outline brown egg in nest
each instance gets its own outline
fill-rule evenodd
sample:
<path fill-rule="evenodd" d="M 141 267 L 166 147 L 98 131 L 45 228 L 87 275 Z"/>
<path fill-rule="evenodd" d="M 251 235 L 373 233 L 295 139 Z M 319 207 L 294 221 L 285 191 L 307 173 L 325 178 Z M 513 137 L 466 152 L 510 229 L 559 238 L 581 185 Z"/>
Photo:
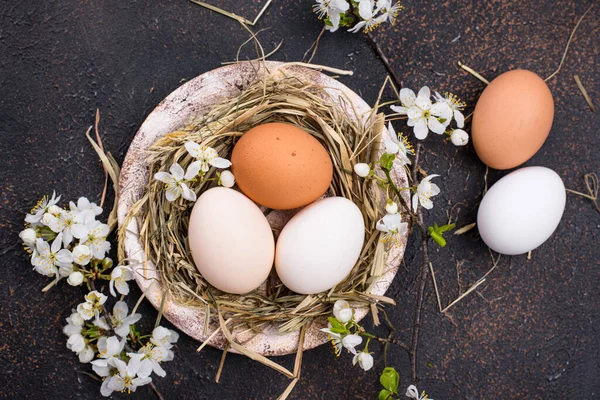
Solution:
<path fill-rule="evenodd" d="M 282 210 L 302 207 L 316 200 L 327 191 L 333 176 L 333 165 L 329 154 L 322 144 L 310 134 L 296 126 L 285 123 L 267 123 L 255 127 L 246 132 L 235 145 L 231 156 L 232 168 L 238 186 L 243 193 L 257 203 L 269 208 Z"/>

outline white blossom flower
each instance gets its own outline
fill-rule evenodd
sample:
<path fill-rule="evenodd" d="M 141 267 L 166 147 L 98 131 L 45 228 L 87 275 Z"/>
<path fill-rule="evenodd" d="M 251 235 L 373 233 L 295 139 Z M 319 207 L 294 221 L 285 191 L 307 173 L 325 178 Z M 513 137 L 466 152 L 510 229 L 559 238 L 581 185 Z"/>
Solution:
<path fill-rule="evenodd" d="M 32 209 L 30 214 L 27 214 L 24 221 L 34 226 L 40 225 L 43 217 L 46 212 L 47 212 L 49 207 L 56 205 L 60 200 L 61 196 L 56 197 L 56 193 L 54 191 L 53 194 L 49 200 L 47 196 L 44 196 L 40 202 Z"/>
<path fill-rule="evenodd" d="M 94 203 L 89 201 L 86 197 L 80 197 L 77 202 L 77 204 L 71 201 L 69 204 L 70 210 L 74 212 L 81 213 L 84 215 L 90 215 L 94 217 L 99 215 L 102 213 L 103 209 Z"/>
<path fill-rule="evenodd" d="M 227 170 L 226 170 L 220 173 L 220 184 L 225 187 L 230 188 L 234 186 L 235 182 L 235 177 L 231 171 Z"/>
<path fill-rule="evenodd" d="M 353 311 L 348 302 L 344 300 L 338 300 L 334 303 L 333 312 L 336 319 L 344 324 L 351 320 L 353 316 Z"/>
<path fill-rule="evenodd" d="M 37 234 L 34 228 L 27 228 L 19 233 L 19 236 L 23 242 L 26 247 L 32 250 L 34 250 L 36 245 Z"/>
<path fill-rule="evenodd" d="M 133 325 L 141 319 L 141 314 L 137 313 L 128 316 L 128 308 L 127 304 L 123 301 L 119 301 L 114 304 L 113 311 L 111 318 L 112 320 L 112 325 L 114 330 L 117 335 L 121 337 L 125 337 L 129 334 L 130 330 L 130 325 Z"/>
<path fill-rule="evenodd" d="M 452 110 L 446 102 L 438 102 L 432 105 L 430 92 L 429 88 L 426 86 L 421 89 L 416 97 L 413 91 L 405 88 L 400 91 L 400 99 L 403 107 L 391 106 L 392 110 L 401 114 L 406 114 L 408 117 L 407 125 L 415 128 L 414 129 L 415 138 L 422 140 L 426 138 L 430 130 L 435 133 L 439 134 L 443 134 L 452 117 Z"/>
<path fill-rule="evenodd" d="M 440 193 L 439 187 L 435 184 L 431 183 L 431 179 L 440 175 L 432 174 L 423 179 L 419 184 L 415 193 L 412 198 L 412 203 L 413 211 L 416 213 L 419 202 L 424 208 L 429 209 L 433 208 L 433 203 L 430 198 Z"/>
<path fill-rule="evenodd" d="M 339 356 L 341 352 L 342 348 L 342 339 L 341 334 L 337 333 L 331 331 L 332 326 L 329 322 L 327 327 L 319 330 L 327 334 L 328 338 L 328 339 L 332 344 L 333 345 L 336 356 Z"/>
<path fill-rule="evenodd" d="M 360 16 L 362 20 L 356 24 L 353 28 L 349 29 L 349 32 L 355 33 L 364 28 L 365 33 L 373 29 L 387 19 L 387 15 L 382 15 L 378 17 L 375 17 L 376 13 L 374 1 L 372 0 L 359 0 L 358 8 Z"/>
<path fill-rule="evenodd" d="M 77 264 L 83 266 L 87 265 L 92 259 L 92 254 L 91 250 L 88 246 L 84 245 L 78 245 L 74 247 L 72 254 L 73 254 L 73 261 Z"/>
<path fill-rule="evenodd" d="M 330 323 L 328 323 L 328 328 L 323 328 L 319 330 L 327 334 L 329 339 L 333 344 L 336 356 L 340 354 L 342 348 L 346 348 L 350 352 L 355 355 L 356 353 L 355 347 L 362 343 L 362 337 L 358 335 L 354 334 L 342 335 L 331 330 L 332 327 Z"/>
<path fill-rule="evenodd" d="M 188 152 L 191 156 L 198 160 L 189 165 L 197 165 L 202 172 L 207 172 L 211 166 L 218 168 L 229 168 L 231 165 L 231 161 L 218 157 L 218 154 L 216 150 L 210 147 L 203 147 L 196 143 L 189 140 L 185 145 Z"/>
<path fill-rule="evenodd" d="M 364 371 L 366 371 L 370 370 L 373 366 L 373 359 L 372 355 L 367 352 L 362 351 L 354 355 L 353 360 L 353 365 L 356 365 L 357 361 L 359 365 Z"/>
<path fill-rule="evenodd" d="M 86 345 L 86 343 L 84 337 L 79 333 L 77 333 L 70 336 L 69 337 L 67 341 L 67 348 L 73 351 L 74 352 L 78 353 L 85 349 Z"/>
<path fill-rule="evenodd" d="M 320 19 L 327 16 L 332 25 L 330 26 L 326 26 L 326 29 L 334 33 L 339 27 L 339 23 L 341 18 L 341 14 L 345 13 L 349 8 L 349 3 L 345 0 L 317 0 L 317 4 L 313 5 L 313 9 L 317 14 Z"/>
<path fill-rule="evenodd" d="M 159 326 L 153 330 L 151 339 L 150 340 L 154 345 L 159 346 L 165 347 L 167 349 L 171 349 L 174 343 L 176 343 L 179 337 L 178 333 L 172 330 Z"/>
<path fill-rule="evenodd" d="M 394 214 L 387 214 L 380 220 L 376 224 L 376 229 L 384 233 L 384 235 L 381 240 L 385 243 L 389 243 L 395 245 L 399 244 L 403 235 L 405 235 L 408 229 L 408 224 L 405 222 L 401 222 L 401 216 L 398 212 Z"/>
<path fill-rule="evenodd" d="M 83 221 L 78 213 L 64 210 L 55 206 L 50 207 L 49 212 L 45 213 L 42 220 L 44 224 L 50 228 L 54 233 L 63 233 L 63 243 L 66 248 L 73 240 L 72 227 L 77 224 Z M 54 207 L 56 207 L 56 210 L 50 210 Z"/>
<path fill-rule="evenodd" d="M 68 284 L 72 286 L 78 286 L 82 284 L 84 279 L 84 277 L 82 273 L 78 271 L 75 271 L 70 274 L 67 280 Z"/>
<path fill-rule="evenodd" d="M 86 346 L 82 351 L 78 352 L 79 361 L 82 363 L 88 363 L 93 360 L 95 353 L 93 349 L 89 346 Z"/>
<path fill-rule="evenodd" d="M 174 352 L 161 346 L 155 346 L 149 343 L 139 349 L 138 353 L 143 355 L 142 363 L 149 363 L 154 373 L 156 373 L 158 376 L 165 377 L 166 373 L 159 363 L 173 360 L 174 356 Z"/>
<path fill-rule="evenodd" d="M 454 129 L 451 134 L 450 137 L 451 142 L 456 146 L 464 146 L 468 143 L 469 139 L 468 133 L 465 131 L 461 129 Z"/>
<path fill-rule="evenodd" d="M 363 177 L 363 178 L 368 176 L 370 172 L 370 167 L 368 164 L 364 163 L 358 163 L 354 165 L 354 171 L 359 177 Z"/>
<path fill-rule="evenodd" d="M 409 154 L 414 154 L 412 147 L 408 142 L 407 138 L 402 135 L 399 136 L 395 131 L 390 121 L 388 124 L 388 130 L 391 137 L 384 138 L 384 144 L 386 149 L 386 153 L 391 154 L 396 154 L 396 159 L 400 161 L 401 165 L 409 165 L 412 163 L 408 157 Z"/>
<path fill-rule="evenodd" d="M 445 97 L 436 92 L 435 91 L 434 97 L 436 101 L 445 103 L 449 106 L 453 113 L 454 120 L 456 121 L 458 128 L 463 128 L 464 124 L 465 118 L 461 111 L 462 111 L 466 104 L 458 99 L 454 94 L 450 93 L 446 93 Z"/>
<path fill-rule="evenodd" d="M 344 348 L 345 348 L 353 354 L 357 354 L 356 353 L 355 347 L 361 344 L 363 340 L 361 336 L 354 334 L 349 334 L 351 335 L 347 335 L 342 338 L 342 344 Z"/>
<path fill-rule="evenodd" d="M 79 239 L 79 244 L 88 246 L 94 258 L 101 260 L 110 249 L 111 245 L 106 239 L 110 230 L 109 226 L 96 220 L 92 220 L 84 224 L 78 224 L 73 226 L 72 231 L 75 238 Z"/>
<path fill-rule="evenodd" d="M 77 311 L 81 317 L 85 320 L 89 320 L 95 316 L 98 316 L 100 310 L 102 306 L 107 300 L 107 296 L 97 291 L 90 291 L 85 297 L 86 302 L 80 303 L 77 307 Z"/>
<path fill-rule="evenodd" d="M 117 373 L 109 378 L 105 379 L 101 387 L 101 394 L 107 398 L 114 391 L 121 392 L 126 391 L 131 392 L 135 392 L 138 387 L 145 385 L 153 381 L 149 376 L 152 370 L 148 364 L 141 362 L 142 355 L 135 353 L 127 353 L 130 358 L 127 364 L 122 360 L 114 357 L 109 360 L 109 364 L 117 369 Z"/>
<path fill-rule="evenodd" d="M 388 199 L 385 206 L 385 209 L 388 214 L 394 214 L 398 213 L 398 206 L 396 202 L 394 202 L 390 199 Z"/>
<path fill-rule="evenodd" d="M 166 187 L 166 197 L 168 201 L 174 201 L 181 196 L 185 199 L 191 201 L 196 201 L 196 194 L 189 188 L 185 182 L 191 180 L 198 174 L 200 165 L 193 163 L 190 165 L 185 173 L 182 167 L 177 162 L 170 167 L 170 173 L 164 172 L 158 172 L 154 175 L 154 179 L 165 183 Z"/>
<path fill-rule="evenodd" d="M 50 277 L 56 276 L 58 272 L 58 268 L 65 270 L 72 266 L 73 257 L 70 251 L 66 249 L 61 250 L 62 244 L 62 233 L 59 233 L 53 242 L 51 246 L 41 238 L 36 239 L 36 252 L 32 258 L 32 263 L 36 271 L 41 274 Z"/>
<path fill-rule="evenodd" d="M 415 385 L 410 385 L 407 389 L 406 393 L 405 395 L 410 398 L 416 400 L 434 400 L 429 398 L 425 392 L 424 390 L 420 396 L 418 390 Z"/>
<path fill-rule="evenodd" d="M 129 287 L 127 282 L 133 279 L 134 277 L 132 269 L 128 266 L 116 266 L 111 273 L 111 278 L 109 286 L 111 295 L 116 297 L 115 287 L 118 294 L 125 295 L 129 294 Z"/>
<path fill-rule="evenodd" d="M 382 16 L 384 16 L 384 21 L 387 19 L 392 25 L 394 24 L 398 13 L 401 7 L 398 1 L 394 5 L 392 0 L 377 0 L 377 10 L 382 12 Z"/>
<path fill-rule="evenodd" d="M 119 357 L 121 352 L 122 352 L 126 343 L 126 339 L 119 340 L 118 337 L 114 336 L 108 337 L 102 336 L 97 340 L 98 353 L 99 359 L 92 361 L 92 368 L 100 377 L 106 377 L 110 375 L 110 365 L 108 364 L 108 360 L 114 357 Z"/>

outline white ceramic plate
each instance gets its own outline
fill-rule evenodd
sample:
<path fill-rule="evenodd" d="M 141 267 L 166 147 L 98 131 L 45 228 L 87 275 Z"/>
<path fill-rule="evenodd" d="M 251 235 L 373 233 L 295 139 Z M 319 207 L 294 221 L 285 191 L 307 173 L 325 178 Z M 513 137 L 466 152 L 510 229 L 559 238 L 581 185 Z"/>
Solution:
<path fill-rule="evenodd" d="M 151 112 L 134 137 L 124 161 L 120 179 L 120 197 L 118 207 L 119 224 L 122 224 L 129 208 L 141 197 L 149 177 L 149 170 L 146 161 L 146 150 L 161 136 L 176 130 L 209 110 L 215 103 L 239 95 L 239 89 L 252 83 L 263 71 L 256 63 L 241 63 L 215 69 L 205 73 L 184 84 L 169 95 Z M 135 275 L 137 283 L 152 304 L 159 309 L 164 289 L 154 264 L 145 260 L 143 246 L 139 239 L 137 223 L 133 220 L 127 228 L 124 245 L 127 256 L 133 265 L 138 265 Z M 259 334 L 244 332 L 233 332 L 235 340 L 249 349 L 266 356 L 283 355 L 296 352 L 298 347 L 299 331 L 283 334 L 278 333 L 277 328 L 273 327 Z M 278 62 L 267 62 L 266 66 L 271 72 L 280 69 L 285 69 L 286 75 L 327 87 L 334 101 L 344 107 L 340 101 L 340 90 L 351 101 L 359 114 L 367 114 L 371 108 L 358 95 L 336 80 L 312 69 L 286 65 Z M 204 330 L 204 310 L 189 308 L 177 303 L 168 294 L 163 307 L 163 316 L 183 332 L 200 341 L 204 342 L 219 325 L 211 326 Z M 384 295 L 398 270 L 398 266 L 403 256 L 407 237 L 402 239 L 402 245 L 389 250 L 384 273 L 373 287 L 371 293 L 377 295 Z M 311 349 L 327 341 L 326 335 L 318 330 L 327 324 L 324 319 L 312 324 L 305 334 L 304 350 Z M 403 168 L 392 171 L 392 177 L 400 187 L 407 187 L 407 178 Z M 223 350 L 226 343 L 225 337 L 220 333 L 212 338 L 208 344 Z M 268 216 L 273 225 L 291 216 L 273 212 Z M 368 313 L 368 309 L 358 309 L 356 318 L 361 319 Z M 386 137 L 390 133 L 384 128 L 382 135 Z"/>

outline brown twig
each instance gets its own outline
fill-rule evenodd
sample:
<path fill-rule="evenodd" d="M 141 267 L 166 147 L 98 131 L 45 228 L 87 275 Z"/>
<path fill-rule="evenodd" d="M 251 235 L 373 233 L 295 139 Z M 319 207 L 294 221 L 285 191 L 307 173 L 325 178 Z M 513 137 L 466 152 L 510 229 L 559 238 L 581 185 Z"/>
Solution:
<path fill-rule="evenodd" d="M 302 58 L 303 62 L 310 51 L 311 53 L 310 57 L 306 62 L 310 64 L 315 55 L 317 50 L 322 36 L 326 30 L 326 26 L 323 26 L 323 27 L 316 39 L 308 49 L 307 49 Z"/>
<path fill-rule="evenodd" d="M 371 32 L 369 32 L 366 36 L 370 45 L 377 55 L 377 56 L 384 65 L 388 73 L 392 78 L 397 88 L 401 88 L 403 86 L 401 81 L 399 77 L 395 71 L 392 67 L 390 62 L 378 43 L 376 41 Z"/>

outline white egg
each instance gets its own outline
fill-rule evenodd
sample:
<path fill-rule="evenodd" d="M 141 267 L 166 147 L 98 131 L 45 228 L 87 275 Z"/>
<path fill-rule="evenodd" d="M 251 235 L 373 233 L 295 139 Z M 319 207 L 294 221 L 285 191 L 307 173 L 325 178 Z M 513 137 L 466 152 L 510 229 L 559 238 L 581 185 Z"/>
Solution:
<path fill-rule="evenodd" d="M 275 264 L 278 276 L 286 287 L 298 293 L 305 294 L 315 294 L 329 289 L 341 282 L 350 272 L 358 260 L 362 249 L 364 238 L 364 222 L 362 214 L 358 207 L 350 200 L 340 197 L 331 197 L 316 202 L 306 207 L 297 214 L 286 224 L 279 237 L 276 245 Z"/>
<path fill-rule="evenodd" d="M 242 294 L 256 289 L 268 276 L 272 268 L 274 256 L 274 238 L 269 224 L 260 209 L 249 199 L 235 190 L 221 187 L 215 187 L 204 192 L 198 199 L 192 211 L 189 222 L 189 245 L 195 265 L 204 278 L 216 288 L 229 293 Z"/>
<path fill-rule="evenodd" d="M 566 191 L 562 180 L 558 174 L 552 170 L 544 167 L 527 167 L 515 171 L 505 176 L 492 186 L 485 195 L 478 210 L 477 225 L 483 241 L 493 250 L 501 254 L 512 255 L 524 254 L 536 248 L 545 242 L 552 234 L 558 226 L 564 211 L 566 200 Z"/>

